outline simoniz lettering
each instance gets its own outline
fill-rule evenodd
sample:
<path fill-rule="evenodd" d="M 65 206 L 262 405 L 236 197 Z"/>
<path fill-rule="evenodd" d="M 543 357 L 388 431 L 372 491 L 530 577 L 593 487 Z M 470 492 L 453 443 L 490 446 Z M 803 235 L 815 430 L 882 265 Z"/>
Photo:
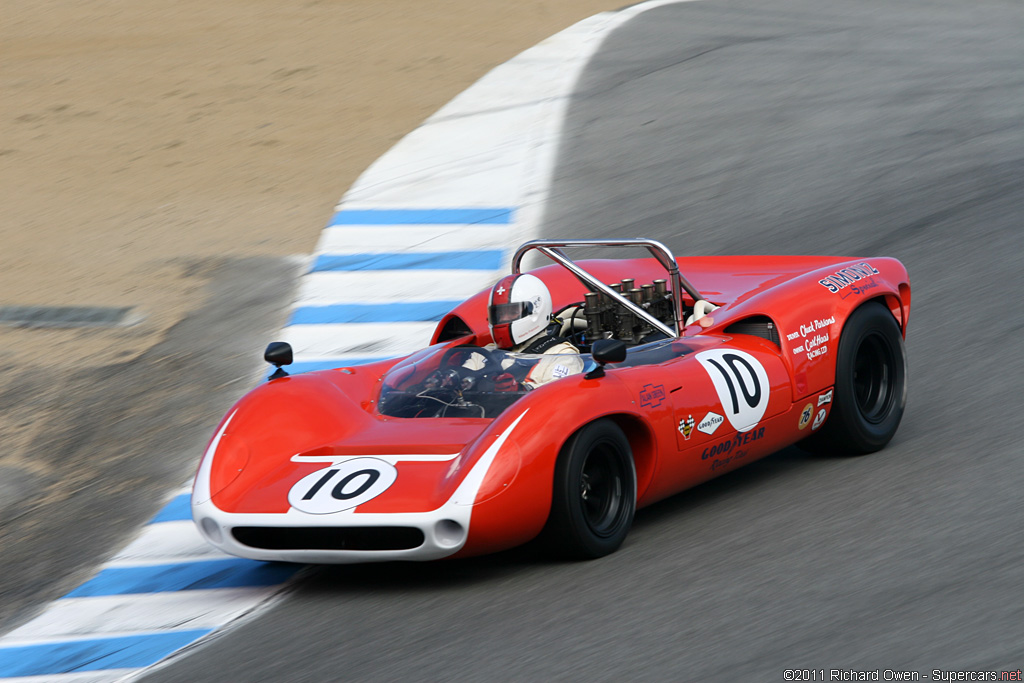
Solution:
<path fill-rule="evenodd" d="M 832 293 L 836 293 L 852 284 L 852 283 L 879 273 L 880 272 L 867 262 L 862 262 L 858 264 L 844 268 L 825 278 L 818 281 L 821 285 L 825 287 Z"/>

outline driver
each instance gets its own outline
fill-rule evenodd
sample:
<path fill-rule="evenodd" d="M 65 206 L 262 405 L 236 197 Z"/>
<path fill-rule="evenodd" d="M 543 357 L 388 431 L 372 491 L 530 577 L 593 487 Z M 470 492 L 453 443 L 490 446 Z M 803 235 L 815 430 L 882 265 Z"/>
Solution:
<path fill-rule="evenodd" d="M 513 274 L 500 279 L 491 290 L 488 309 L 488 322 L 496 348 L 523 354 L 541 354 L 549 356 L 531 364 L 523 377 L 516 377 L 517 364 L 511 359 L 503 360 L 502 367 L 508 372 L 496 379 L 496 386 L 512 386 L 512 379 L 531 388 L 568 375 L 583 372 L 583 363 L 578 350 L 566 337 L 557 336 L 562 324 L 558 320 L 552 325 L 552 300 L 547 286 L 538 277 L 528 274 Z"/>
<path fill-rule="evenodd" d="M 580 353 L 566 338 L 555 335 L 556 329 L 548 331 L 552 318 L 552 300 L 547 286 L 538 277 L 528 274 L 513 274 L 505 277 L 498 281 L 491 291 L 488 310 L 488 321 L 492 337 L 497 347 L 519 353 L 543 354 L 548 353 Z"/>

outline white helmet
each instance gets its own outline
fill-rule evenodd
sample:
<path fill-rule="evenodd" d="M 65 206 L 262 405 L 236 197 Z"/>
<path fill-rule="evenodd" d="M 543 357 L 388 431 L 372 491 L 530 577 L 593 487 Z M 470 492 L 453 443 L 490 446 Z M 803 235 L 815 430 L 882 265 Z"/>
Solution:
<path fill-rule="evenodd" d="M 508 349 L 526 341 L 545 329 L 550 321 L 552 312 L 552 301 L 548 288 L 538 277 L 527 274 L 513 274 L 505 277 L 498 281 L 491 291 L 488 310 L 488 320 L 493 340 L 498 347 Z"/>

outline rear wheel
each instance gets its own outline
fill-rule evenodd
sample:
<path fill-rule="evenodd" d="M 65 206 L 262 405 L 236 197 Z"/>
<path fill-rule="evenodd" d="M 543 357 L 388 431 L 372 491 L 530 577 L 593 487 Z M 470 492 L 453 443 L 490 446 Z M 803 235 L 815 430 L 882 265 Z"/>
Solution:
<path fill-rule="evenodd" d="M 833 407 L 826 423 L 819 432 L 800 444 L 815 452 L 855 455 L 871 453 L 881 449 L 891 440 L 899 425 L 905 408 L 907 385 L 907 364 L 904 344 L 900 328 L 886 307 L 876 302 L 869 302 L 854 311 L 845 324 L 839 342 Z"/>
<path fill-rule="evenodd" d="M 636 475 L 629 443 L 622 431 L 613 421 L 605 419 L 591 423 L 574 434 L 563 448 L 556 465 L 551 513 L 544 535 L 548 545 L 556 554 L 574 559 L 592 559 L 612 553 L 621 546 L 631 527 L 636 505 Z"/>

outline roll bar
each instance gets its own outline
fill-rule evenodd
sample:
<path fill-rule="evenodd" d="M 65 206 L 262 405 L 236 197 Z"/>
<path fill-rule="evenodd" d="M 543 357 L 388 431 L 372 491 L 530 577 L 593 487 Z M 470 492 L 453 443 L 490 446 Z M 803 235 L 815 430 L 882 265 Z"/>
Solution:
<path fill-rule="evenodd" d="M 699 292 L 681 274 L 674 256 L 670 250 L 659 241 L 643 238 L 597 240 L 593 239 L 537 240 L 526 242 L 517 249 L 512 262 L 512 274 L 519 274 L 523 257 L 531 250 L 538 251 L 573 273 L 585 286 L 614 300 L 653 327 L 672 337 L 681 337 L 685 327 L 683 301 L 678 292 L 684 291 L 696 301 L 703 298 Z M 645 247 L 665 269 L 672 284 L 673 301 L 676 330 L 672 330 L 641 307 L 616 292 L 600 280 L 584 270 L 565 254 L 561 249 L 572 247 Z"/>

